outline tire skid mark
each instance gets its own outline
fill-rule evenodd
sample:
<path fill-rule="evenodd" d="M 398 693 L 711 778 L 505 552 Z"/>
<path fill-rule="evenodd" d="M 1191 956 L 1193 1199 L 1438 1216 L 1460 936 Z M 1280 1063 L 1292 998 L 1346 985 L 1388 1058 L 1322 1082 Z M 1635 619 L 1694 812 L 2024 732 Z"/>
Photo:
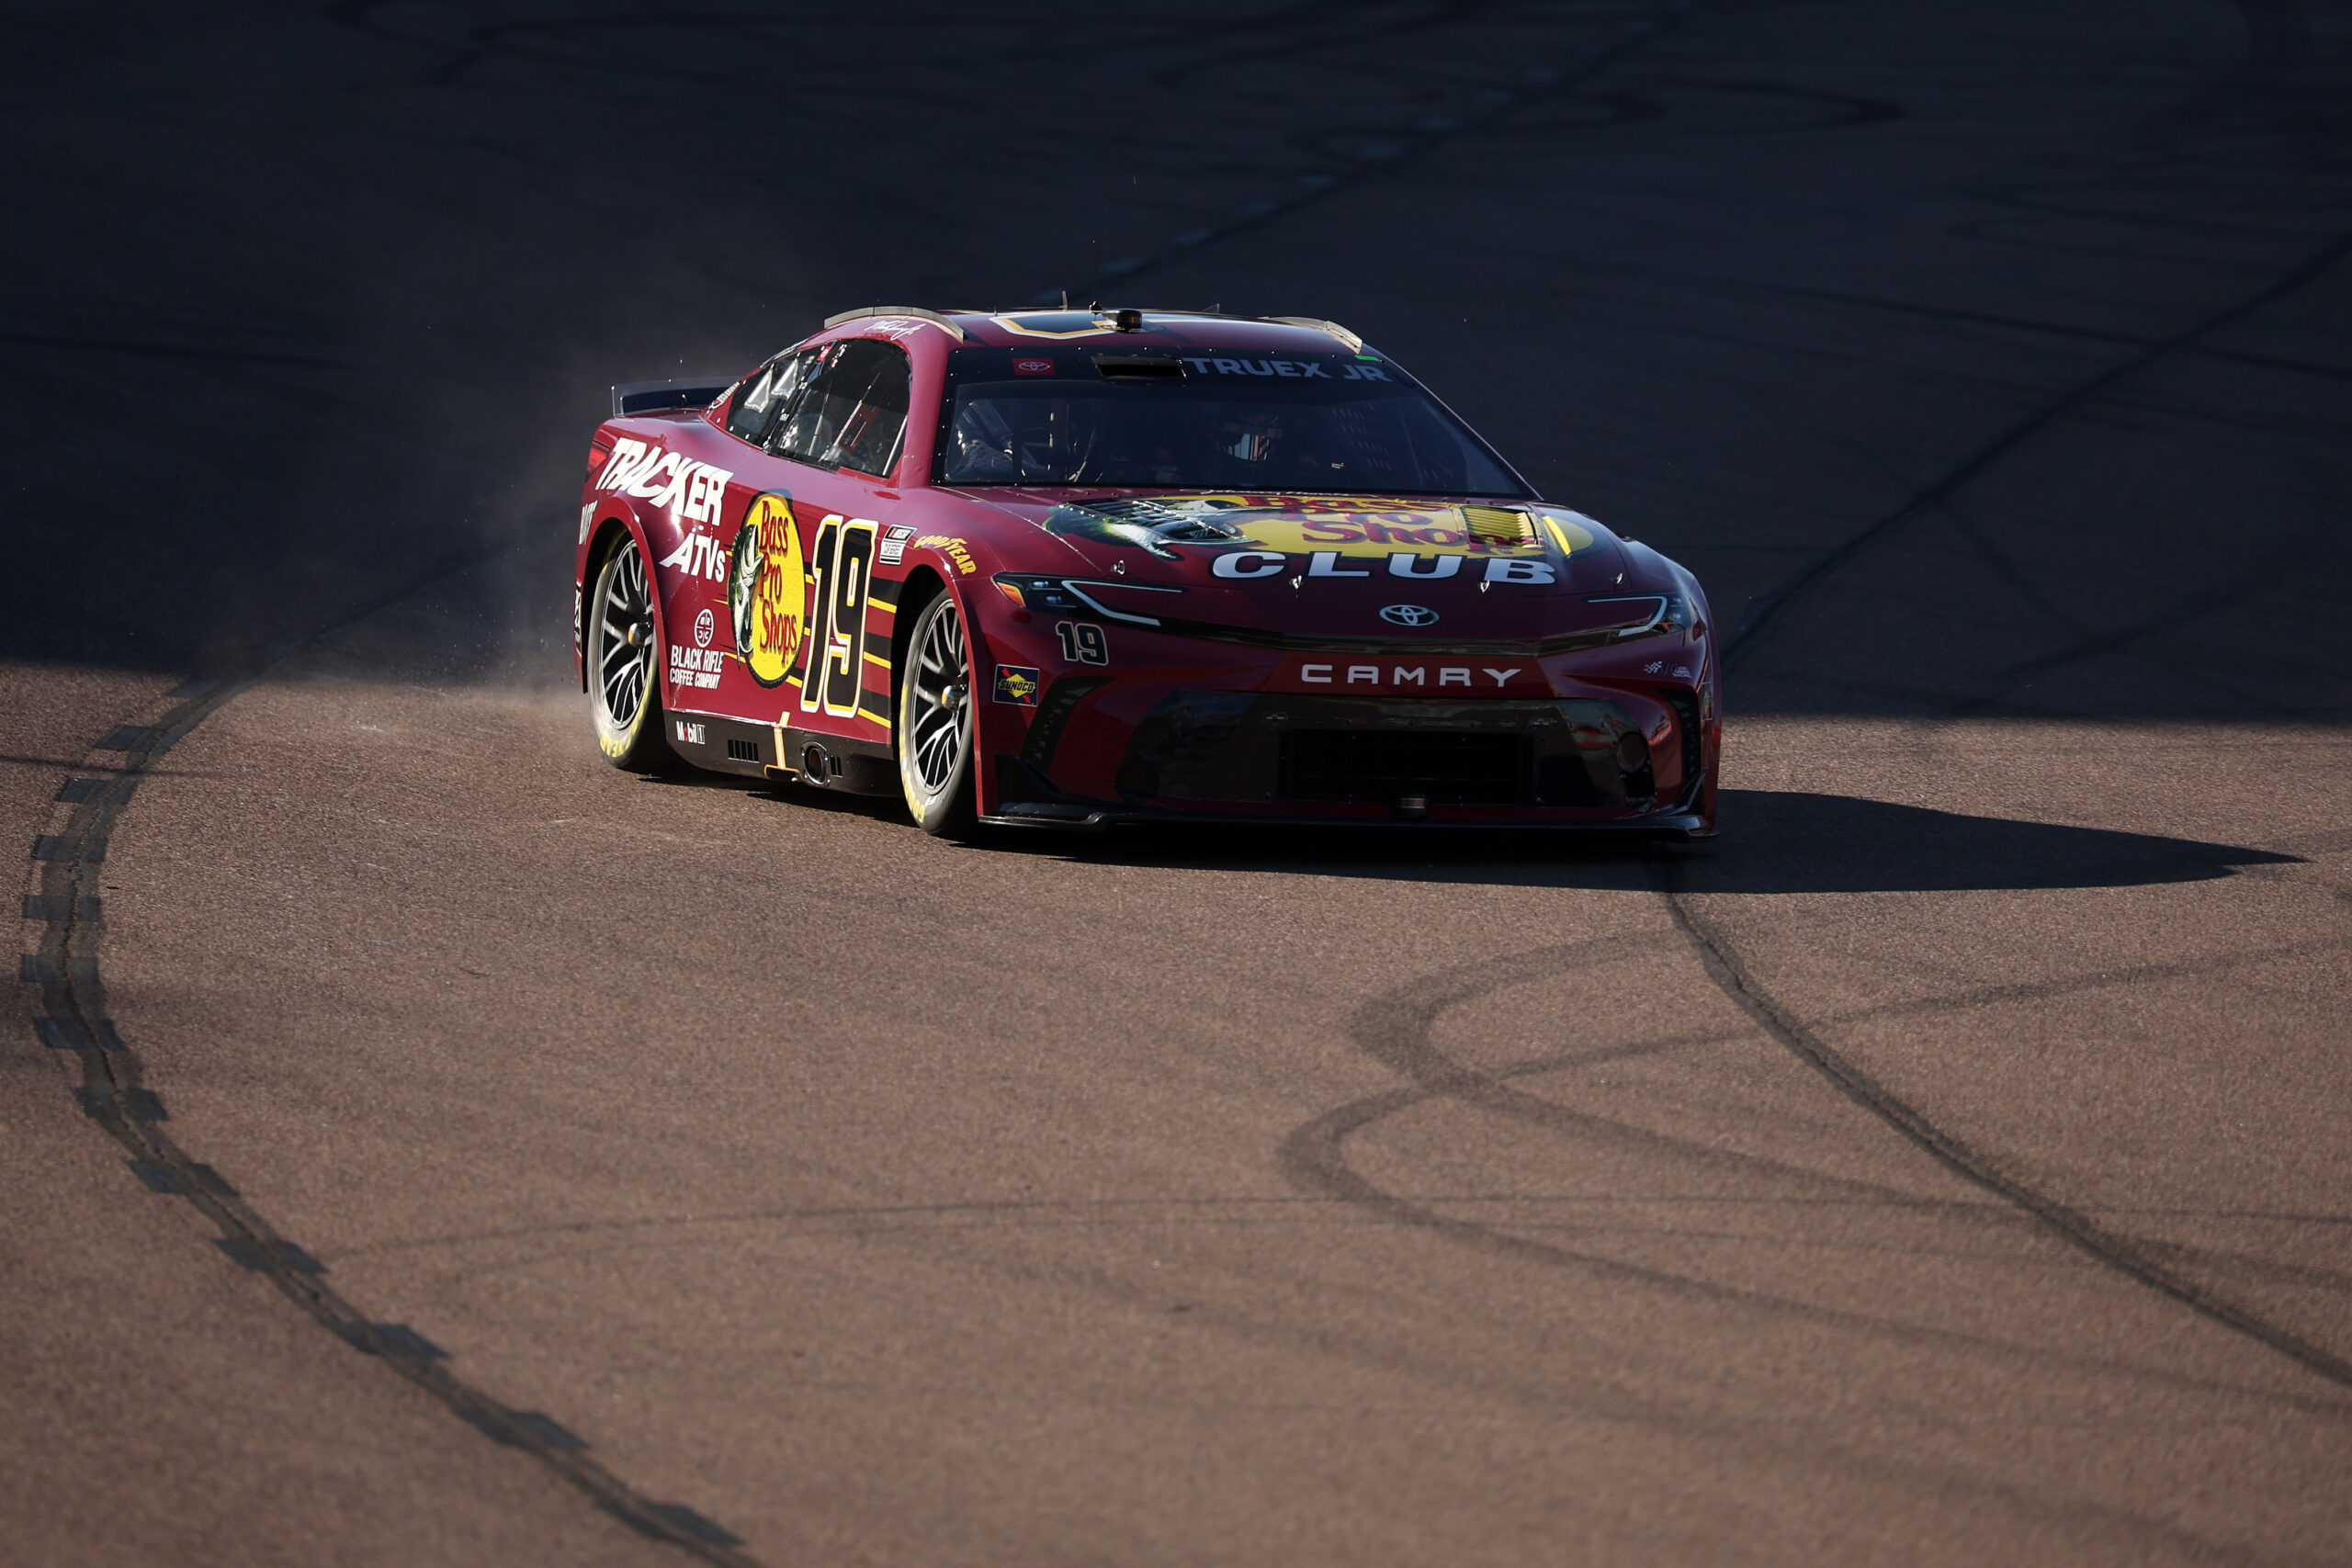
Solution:
<path fill-rule="evenodd" d="M 38 948 L 23 964 L 23 977 L 41 987 L 35 1028 L 44 1045 L 74 1053 L 83 1077 L 74 1094 L 85 1115 L 124 1149 L 130 1172 L 152 1192 L 183 1198 L 219 1232 L 213 1243 L 230 1260 L 263 1278 L 328 1332 L 410 1381 L 488 1438 L 526 1452 L 636 1533 L 727 1568 L 757 1568 L 740 1538 L 684 1505 L 655 1502 L 639 1494 L 586 1451 L 585 1442 L 543 1413 L 509 1407 L 450 1371 L 447 1352 L 405 1325 L 376 1321 L 324 1280 L 326 1270 L 312 1253 L 283 1235 L 209 1165 L 194 1157 L 164 1126 L 168 1110 L 145 1081 L 143 1062 L 111 1021 L 99 960 L 103 924 L 101 868 L 106 840 L 158 761 L 213 713 L 282 665 L 379 611 L 508 552 L 488 552 L 392 593 L 330 627 L 271 645 L 242 677 L 190 681 L 165 696 L 169 705 L 141 725 L 119 727 L 78 770 L 87 787 L 60 795 L 74 800 L 62 833 L 42 836 L 25 913 L 40 920 Z"/>
<path fill-rule="evenodd" d="M 1713 982 L 1764 1031 L 1843 1093 L 1955 1175 L 2001 1198 L 2098 1263 L 2220 1325 L 2256 1341 L 2341 1387 L 2352 1388 L 2352 1361 L 2203 1286 L 2162 1259 L 2204 1254 L 2199 1249 L 2135 1241 L 2017 1179 L 1880 1084 L 1790 1013 L 1758 982 L 1729 942 L 1698 913 L 1673 864 L 1666 866 L 1663 897 Z M 1855 558 L 1864 547 L 1901 525 L 1932 512 L 2040 431 L 2172 353 L 2198 348 L 2201 339 L 2246 318 L 2305 286 L 2352 253 L 2352 228 L 2327 241 L 2280 276 L 2239 301 L 2142 350 L 2024 414 L 1971 452 L 1899 507 L 1825 554 L 1760 602 L 1720 653 L 1726 669 L 1762 644 L 1792 604 Z M 2135 628 L 2079 643 L 2061 663 L 2139 635 Z M 2246 7 L 2262 55 L 2260 17 L 2277 7 L 2256 4 Z"/>
<path fill-rule="evenodd" d="M 1650 939 L 1608 939 L 1529 953 L 1464 970 L 1447 971 L 1392 991 L 1360 1009 L 1350 1021 L 1350 1033 L 1359 1048 L 1413 1082 L 1412 1103 L 1443 1098 L 1525 1123 L 1738 1176 L 1778 1178 L 1900 1207 L 1966 1208 L 1883 1184 L 1837 1177 L 1767 1156 L 1709 1145 L 1580 1110 L 1510 1087 L 1505 1079 L 1620 1059 L 1630 1059 L 1724 1038 L 1719 1032 L 1543 1057 L 1499 1072 L 1465 1066 L 1445 1055 L 1430 1039 L 1437 1018 L 1459 1005 L 1521 984 L 1572 973 L 1589 963 L 1671 940 L 1663 932 Z M 1383 1117 L 1405 1107 L 1400 1104 L 1381 1110 Z"/>
<path fill-rule="evenodd" d="M 2195 346 L 2199 339 L 2230 326 L 2307 285 L 2352 252 L 2352 229 L 2346 229 L 2324 243 L 2284 274 L 2254 293 L 2088 378 L 2029 411 L 1993 434 L 1894 509 L 1869 524 L 1819 557 L 1758 604 L 1719 652 L 1726 666 L 1762 645 L 1779 625 L 1789 607 L 1857 556 L 1865 547 L 1902 525 L 1931 513 L 2052 423 L 2092 401 L 2102 393 L 2174 353 Z"/>
<path fill-rule="evenodd" d="M 1948 519 L 1987 568 L 2024 601 L 2068 633 L 2068 639 L 2061 648 L 2013 662 L 1988 674 L 1989 687 L 1962 701 L 1944 703 L 1949 719 L 1976 717 L 2003 707 L 2019 687 L 2078 663 L 2130 650 L 2163 631 L 2177 629 L 2243 604 L 2283 575 L 2278 557 L 2327 548 L 2331 531 L 2326 523 L 2315 523 L 2280 544 L 2268 554 L 2250 560 L 2223 581 L 2207 582 L 2121 626 L 2093 628 L 2033 586 L 2022 568 L 1965 509 L 1955 509 Z M 2231 685 L 2244 709 L 2276 718 L 2294 716 L 2267 690 L 2245 691 Z M 2157 656 L 2152 660 L 2185 673 L 2177 662 Z"/>
<path fill-rule="evenodd" d="M 2094 1260 L 2288 1358 L 2332 1382 L 2352 1390 L 2352 1361 L 2218 1294 L 2159 1260 L 2152 1249 L 2004 1172 L 1984 1155 L 1899 1098 L 1786 1010 L 1756 979 L 1728 943 L 1697 913 L 1670 865 L 1663 897 L 1711 980 L 1761 1029 L 1850 1099 L 1954 1175 L 1999 1197 Z"/>
<path fill-rule="evenodd" d="M 1227 49 L 1155 69 L 1148 78 L 1154 86 L 1167 91 L 1180 90 L 1193 78 L 1211 71 L 1352 47 L 1479 19 L 1475 6 L 1454 0 L 1417 6 L 1408 15 L 1382 17 L 1360 0 L 1321 0 L 1288 6 L 1267 17 L 1238 20 L 1233 28 L 1238 33 L 1289 34 L 1263 43 Z M 1165 36 L 1167 44 L 1176 44 L 1184 35 L 1175 33 Z"/>
<path fill-rule="evenodd" d="M 1216 1216 L 1209 1223 L 1232 1224 L 1234 1213 L 1263 1208 L 1283 1224 L 1280 1210 L 1329 1200 L 1312 1195 L 1300 1199 L 1214 1198 L 1093 1199 L 1082 1201 L 981 1200 L 924 1203 L 856 1204 L 572 1221 L 392 1239 L 334 1253 L 338 1259 L 549 1237 L 712 1225 L 956 1217 L 981 1224 L 1030 1224 L 1039 1214 L 1060 1215 L 1070 1224 L 1127 1223 L 1111 1216 L 1150 1211 L 1198 1212 Z M 2303 943 L 2185 962 L 2140 964 L 2049 980 L 2010 983 L 1849 1010 L 1826 1021 L 1837 1025 L 1924 1016 L 2160 981 L 2195 978 L 2287 958 L 2342 952 L 2346 942 Z M 1608 1130 L 1697 1152 L 1855 1189 L 1854 1198 L 1754 1201 L 1860 1203 L 1988 1215 L 2014 1224 L 2017 1217 L 2006 1207 L 1906 1193 L 1878 1184 L 1851 1181 L 1707 1145 L 1685 1145 L 1647 1129 L 1592 1117 Z M 1560 1052 L 1483 1070 L 1484 1078 L 1498 1083 L 1733 1041 L 1747 1031 L 1744 1021 L 1725 1029 L 1656 1038 L 1625 1044 Z M 2352 1217 L 2246 1211 L 2130 1210 L 2120 1212 L 2267 1220 L 2298 1224 L 2352 1224 Z M 1425 1086 L 1389 1093 L 1403 1097 L 1371 1121 L 1446 1096 L 1443 1090 Z M 1479 1194 L 1423 1194 L 1413 1201 L 1424 1204 L 1467 1204 L 1492 1201 Z M 1551 1101 L 1540 1101 L 1542 1119 L 1582 1115 Z M 1718 1196 L 1705 1202 L 1733 1203 L 1751 1201 Z"/>
<path fill-rule="evenodd" d="M 1798 84 L 1650 74 L 1638 85 L 1602 94 L 1562 98 L 1561 107 L 1574 110 L 1597 109 L 1601 112 L 1549 120 L 1522 120 L 1506 127 L 1506 132 L 1531 140 L 1560 133 L 1579 134 L 1608 127 L 1673 120 L 1668 132 L 1689 137 L 1755 137 L 1838 130 L 1905 118 L 1909 111 L 1898 102 Z M 1817 112 L 1805 117 L 1709 124 L 1702 108 L 1712 100 L 1719 105 L 1750 102 L 1804 106 Z M 1678 111 L 1693 105 L 1703 106 L 1699 117 Z"/>
<path fill-rule="evenodd" d="M 1428 1040 L 1429 1030 L 1446 1009 L 1503 987 L 1541 977 L 1570 955 L 1599 957 L 1640 939 L 1602 940 L 1509 959 L 1474 971 L 1448 971 L 1408 986 L 1358 1010 L 1351 1032 L 1360 1046 L 1415 1085 L 1344 1105 L 1296 1129 L 1280 1147 L 1282 1168 L 1295 1186 L 1322 1190 L 1489 1252 L 1585 1269 L 1603 1275 L 1844 1323 L 1905 1333 L 1907 1325 L 1822 1309 L 1546 1244 L 1455 1215 L 1434 1213 L 1368 1181 L 1346 1162 L 1345 1140 L 1366 1125 L 1438 1095 L 1554 1126 L 1606 1122 L 1518 1090 L 1442 1056 Z M 2102 1265 L 2279 1354 L 2340 1387 L 2352 1388 L 2352 1362 L 2198 1283 L 2161 1259 L 2203 1254 L 2199 1249 L 2138 1243 L 2010 1176 L 1871 1078 L 1782 1008 L 1750 975 L 1729 942 L 1697 913 L 1673 863 L 1668 863 L 1661 892 L 1674 920 L 1712 981 L 1766 1033 L 1931 1158 Z M 2137 372 L 2291 293 L 2352 253 L 2352 230 L 2347 228 L 2254 294 L 2131 355 L 2022 415 L 1970 452 L 1904 503 L 1814 560 L 1760 603 L 1722 649 L 1726 666 L 1762 645 L 1790 605 L 1894 528 L 1932 512 L 2042 429 Z M 2153 965 L 2075 980 L 1994 989 L 1982 998 L 2033 997 L 2164 975 L 2187 966 Z"/>
<path fill-rule="evenodd" d="M 2210 1267 L 2282 1284 L 2314 1289 L 2352 1296 L 2352 1271 L 2280 1261 L 2229 1248 L 2165 1241 L 2142 1240 L 2143 1248 L 2156 1255 L 2188 1262 L 2202 1261 Z M 2345 1223 L 2339 1219 L 2326 1223 Z"/>
<path fill-rule="evenodd" d="M 2245 604 L 2270 584 L 2293 573 L 2279 558 L 2327 548 L 2333 530 L 2327 522 L 2315 522 L 2221 581 L 2206 582 L 2122 626 L 2094 629 L 2069 616 L 2061 619 L 2073 637 L 2058 649 L 2017 661 L 1989 674 L 1990 688 L 1949 708 L 1951 718 L 1974 717 L 1999 707 L 2019 686 L 2079 663 L 2128 650 L 2165 631 L 2177 629 Z M 2245 708 L 2276 718 L 2293 715 L 2267 693 L 2237 693 Z M 1980 548 L 1988 554 L 1997 548 L 1985 537 Z M 2178 670 L 2177 662 L 2159 660 Z M 1971 535 L 1982 533 L 1971 525 Z"/>
<path fill-rule="evenodd" d="M 1921 1194 L 1792 1167 L 1649 1133 L 1506 1089 L 1504 1079 L 1650 1056 L 1727 1038 L 1720 1031 L 1570 1051 L 1493 1069 L 1471 1068 L 1446 1056 L 1429 1038 L 1438 1020 L 1452 1008 L 1521 984 L 1574 974 L 1587 964 L 1688 935 L 1679 930 L 1643 938 L 1607 938 L 1527 952 L 1423 977 L 1364 1003 L 1349 1021 L 1349 1035 L 1367 1055 L 1414 1079 L 1413 1083 L 1342 1104 L 1294 1129 L 1277 1148 L 1279 1169 L 1297 1190 L 1341 1201 L 1401 1225 L 1427 1230 L 1477 1251 L 1658 1290 L 1685 1300 L 1746 1309 L 1816 1326 L 1883 1335 L 1906 1343 L 1969 1351 L 1990 1350 L 2031 1364 L 2058 1366 L 2172 1387 L 2251 1398 L 2312 1415 L 2345 1415 L 2341 1401 L 2249 1388 L 2244 1384 L 1910 1322 L 1877 1314 L 1827 1306 L 1530 1237 L 1500 1223 L 1465 1217 L 1433 1206 L 1461 1202 L 1388 1191 L 1353 1168 L 1345 1145 L 1354 1134 L 1385 1119 L 1438 1100 L 1452 1100 L 1479 1111 L 1520 1115 L 1551 1130 L 1631 1132 L 1657 1142 L 1657 1153 L 1730 1162 L 1848 1193 L 1840 1199 L 2012 1227 L 2026 1221 L 2011 1203 L 1980 1203 Z"/>

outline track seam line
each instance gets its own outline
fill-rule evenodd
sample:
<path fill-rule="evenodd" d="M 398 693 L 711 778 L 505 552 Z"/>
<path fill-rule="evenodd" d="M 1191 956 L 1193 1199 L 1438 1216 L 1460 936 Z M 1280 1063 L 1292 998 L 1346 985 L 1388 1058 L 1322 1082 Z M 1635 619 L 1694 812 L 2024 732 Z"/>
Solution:
<path fill-rule="evenodd" d="M 726 1568 L 759 1568 L 738 1537 L 689 1507 L 647 1499 L 586 1451 L 587 1443 L 543 1415 L 505 1405 L 448 1370 L 446 1352 L 404 1325 L 374 1321 L 321 1278 L 326 1271 L 310 1252 L 287 1239 L 209 1165 L 197 1161 L 159 1125 L 168 1112 L 143 1080 L 143 1065 L 108 1017 L 98 953 L 104 916 L 97 877 L 111 830 L 154 764 L 213 713 L 289 662 L 382 612 L 522 547 L 520 542 L 470 555 L 317 631 L 265 646 L 242 676 L 187 682 L 164 696 L 174 704 L 145 725 L 120 725 L 85 761 L 98 785 L 73 807 L 63 833 L 43 836 L 31 866 L 42 935 L 21 976 L 42 988 L 34 1025 L 47 1044 L 74 1051 L 84 1077 L 74 1094 L 85 1114 L 128 1152 L 131 1169 L 152 1190 L 185 1199 L 220 1233 L 214 1244 L 232 1260 L 264 1278 L 322 1327 L 359 1352 L 375 1357 L 492 1440 L 529 1454 L 605 1512 L 640 1535 Z M 119 764 L 96 760 L 107 751 L 121 752 Z"/>

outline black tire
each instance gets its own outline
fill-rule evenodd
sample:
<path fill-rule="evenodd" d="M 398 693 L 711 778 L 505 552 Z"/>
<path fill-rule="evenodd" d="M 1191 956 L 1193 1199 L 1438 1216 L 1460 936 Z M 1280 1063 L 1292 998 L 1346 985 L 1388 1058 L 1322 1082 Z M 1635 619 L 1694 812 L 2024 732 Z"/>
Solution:
<path fill-rule="evenodd" d="M 633 772 L 666 772 L 677 766 L 662 731 L 654 622 L 646 569 L 633 536 L 624 532 L 597 571 L 585 609 L 587 669 L 592 721 L 601 750 L 615 766 Z"/>
<path fill-rule="evenodd" d="M 952 595 L 943 592 L 921 611 L 910 637 L 899 683 L 896 733 L 901 785 L 911 817 L 927 834 L 967 840 L 978 830 L 975 803 L 973 694 L 975 691 L 968 639 Z"/>

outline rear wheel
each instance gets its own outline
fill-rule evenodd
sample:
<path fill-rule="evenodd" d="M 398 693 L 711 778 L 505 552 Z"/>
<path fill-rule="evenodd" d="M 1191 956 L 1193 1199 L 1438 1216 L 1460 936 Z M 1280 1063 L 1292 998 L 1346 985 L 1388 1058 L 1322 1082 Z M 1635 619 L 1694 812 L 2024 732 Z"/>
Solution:
<path fill-rule="evenodd" d="M 674 762 L 661 733 L 661 705 L 656 681 L 654 625 L 647 571 L 634 537 L 624 533 L 597 574 L 589 604 L 587 657 L 593 721 L 601 750 L 616 767 L 641 772 L 660 770 Z"/>
<path fill-rule="evenodd" d="M 951 594 L 943 592 L 922 610 L 913 628 L 900 685 L 897 730 L 899 772 L 906 801 L 917 824 L 933 836 L 964 837 L 977 828 L 973 779 L 974 722 L 969 650 L 963 623 Z"/>

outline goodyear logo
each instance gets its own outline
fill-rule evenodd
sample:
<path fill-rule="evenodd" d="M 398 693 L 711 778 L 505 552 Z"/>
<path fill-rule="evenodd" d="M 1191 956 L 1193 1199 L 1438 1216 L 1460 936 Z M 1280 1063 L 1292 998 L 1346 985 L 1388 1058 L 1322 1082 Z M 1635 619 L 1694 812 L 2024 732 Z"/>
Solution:
<path fill-rule="evenodd" d="M 959 575 L 971 575 L 977 570 L 977 566 L 967 547 L 967 541 L 962 538 L 937 535 L 921 536 L 915 542 L 918 547 L 935 548 L 946 555 L 956 566 Z"/>

